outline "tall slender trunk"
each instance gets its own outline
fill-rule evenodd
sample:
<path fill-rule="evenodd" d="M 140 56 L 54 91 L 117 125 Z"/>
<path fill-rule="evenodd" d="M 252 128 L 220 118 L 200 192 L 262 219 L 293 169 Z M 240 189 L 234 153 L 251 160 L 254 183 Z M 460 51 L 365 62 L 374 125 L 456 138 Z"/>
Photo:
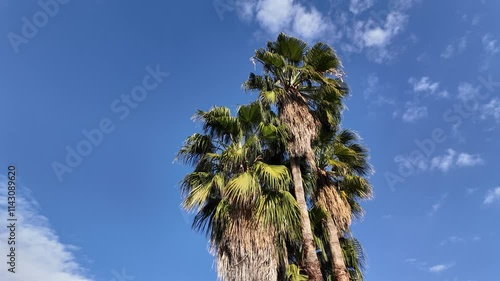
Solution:
<path fill-rule="evenodd" d="M 350 276 L 347 269 L 345 260 L 342 249 L 340 244 L 339 237 L 338 229 L 331 215 L 328 215 L 326 219 L 326 223 L 329 240 L 329 244 L 332 254 L 332 260 L 336 281 L 350 281 Z"/>
<path fill-rule="evenodd" d="M 322 275 L 320 263 L 316 251 L 308 210 L 307 204 L 305 198 L 305 194 L 303 186 L 299 159 L 295 157 L 290 158 L 292 174 L 294 183 L 296 200 L 300 209 L 301 221 L 301 230 L 303 239 L 305 255 L 306 270 L 310 281 L 322 281 L 324 280 Z"/>
<path fill-rule="evenodd" d="M 223 281 L 260 281 L 265 280 L 274 281 L 278 281 L 278 268 L 279 258 L 276 250 L 275 237 L 275 233 L 274 229 L 268 227 L 264 227 L 260 224 L 254 222 L 243 216 L 234 219 L 231 226 L 226 229 L 221 241 L 214 246 L 216 251 L 218 280 Z"/>

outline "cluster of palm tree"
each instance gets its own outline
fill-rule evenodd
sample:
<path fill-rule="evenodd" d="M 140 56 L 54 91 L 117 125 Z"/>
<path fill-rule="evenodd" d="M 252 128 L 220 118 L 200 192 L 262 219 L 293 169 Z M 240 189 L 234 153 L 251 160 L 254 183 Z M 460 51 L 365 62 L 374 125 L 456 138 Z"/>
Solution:
<path fill-rule="evenodd" d="M 360 243 L 353 237 L 350 229 L 351 221 L 364 213 L 358 201 L 371 197 L 371 187 L 367 179 L 372 170 L 368 162 L 368 151 L 361 145 L 359 135 L 349 130 L 340 129 L 343 101 L 349 90 L 343 81 L 340 61 L 332 48 L 324 43 L 317 43 L 311 47 L 298 39 L 280 33 L 277 40 L 256 51 L 252 61 L 260 65 L 262 74 L 252 73 L 243 85 L 246 90 L 258 92 L 259 98 L 251 104 L 240 106 L 234 115 L 225 107 L 214 107 L 207 111 L 198 111 L 193 117 L 203 125 L 202 132 L 189 136 L 178 153 L 178 159 L 193 166 L 193 171 L 185 176 L 181 185 L 184 209 L 195 212 L 193 226 L 196 230 L 205 231 L 210 240 L 210 248 L 215 257 L 219 279 L 226 281 L 300 280 L 333 281 L 363 280 L 364 253 Z"/>

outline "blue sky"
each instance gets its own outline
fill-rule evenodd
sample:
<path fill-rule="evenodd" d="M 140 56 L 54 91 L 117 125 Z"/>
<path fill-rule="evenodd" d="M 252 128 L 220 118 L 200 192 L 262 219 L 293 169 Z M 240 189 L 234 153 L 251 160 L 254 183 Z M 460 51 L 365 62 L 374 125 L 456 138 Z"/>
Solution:
<path fill-rule="evenodd" d="M 213 105 L 224 105 L 234 108 L 256 97 L 242 91 L 241 84 L 254 68 L 249 59 L 254 51 L 283 31 L 310 42 L 325 41 L 334 47 L 343 61 L 351 93 L 344 116 L 343 126 L 358 131 L 370 149 L 376 172 L 371 181 L 375 189 L 375 199 L 364 204 L 366 215 L 363 221 L 353 226 L 355 236 L 363 243 L 368 255 L 367 281 L 494 281 L 500 274 L 500 245 L 498 219 L 500 208 L 499 145 L 500 129 L 500 49 L 499 16 L 500 2 L 492 0 L 470 1 L 391 0 L 309 1 L 288 0 L 146 1 L 20 1 L 2 0 L 0 5 L 0 92 L 2 104 L 0 128 L 1 220 L 5 221 L 5 176 L 9 163 L 17 166 L 19 191 L 19 267 L 16 275 L 8 274 L 4 264 L 0 271 L 0 280 L 24 281 L 39 280 L 99 281 L 216 280 L 216 275 L 205 237 L 190 230 L 190 218 L 179 210 L 180 199 L 178 183 L 190 169 L 172 161 L 184 138 L 200 128 L 189 119 L 196 109 L 207 109 Z M 0 253 L 6 253 L 6 228 L 0 228 Z"/>

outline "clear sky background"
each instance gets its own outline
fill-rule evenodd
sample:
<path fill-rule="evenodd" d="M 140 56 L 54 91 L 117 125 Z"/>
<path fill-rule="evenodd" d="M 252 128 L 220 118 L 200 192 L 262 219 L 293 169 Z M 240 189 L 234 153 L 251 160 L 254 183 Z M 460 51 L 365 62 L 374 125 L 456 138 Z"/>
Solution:
<path fill-rule="evenodd" d="M 500 229 L 498 221 L 500 210 L 499 144 L 500 129 L 500 82 L 500 31 L 500 2 L 494 0 L 472 1 L 391 0 L 309 1 L 287 0 L 147 1 L 95 0 L 91 1 L 26 1 L 0 0 L 0 176 L 0 226 L 5 224 L 7 164 L 16 164 L 18 172 L 18 216 L 20 220 L 17 274 L 6 272 L 6 227 L 0 229 L 0 279 L 10 281 L 104 281 L 217 280 L 205 237 L 190 230 L 190 217 L 180 211 L 179 181 L 190 169 L 172 161 L 185 137 L 200 129 L 189 119 L 196 109 L 208 109 L 213 105 L 225 105 L 233 109 L 257 97 L 241 90 L 241 84 L 254 68 L 249 58 L 282 30 L 312 43 L 321 40 L 333 45 L 343 61 L 351 91 L 342 126 L 358 131 L 369 148 L 376 171 L 371 180 L 375 190 L 375 199 L 363 204 L 366 210 L 365 220 L 353 226 L 354 234 L 364 245 L 368 255 L 367 281 L 497 281 L 500 275 Z M 86 155 L 79 159 L 66 156 L 79 149 Z M 140 101 L 127 100 L 133 90 Z M 93 135 L 95 143 L 90 145 L 85 134 Z M 139 91 L 144 84 L 148 89 L 145 94 Z M 101 139 L 95 129 L 104 131 Z"/>

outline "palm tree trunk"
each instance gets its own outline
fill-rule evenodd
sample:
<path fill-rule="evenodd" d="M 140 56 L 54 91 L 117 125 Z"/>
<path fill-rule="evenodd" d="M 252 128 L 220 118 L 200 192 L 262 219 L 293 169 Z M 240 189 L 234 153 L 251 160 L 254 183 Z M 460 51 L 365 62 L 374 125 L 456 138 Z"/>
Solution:
<path fill-rule="evenodd" d="M 350 281 L 350 276 L 347 270 L 345 260 L 339 239 L 338 229 L 332 217 L 328 215 L 326 220 L 326 224 L 329 240 L 329 244 L 332 254 L 333 261 L 333 265 L 336 281 Z"/>
<path fill-rule="evenodd" d="M 320 263 L 316 251 L 308 210 L 307 204 L 305 198 L 305 194 L 303 186 L 299 160 L 295 157 L 290 157 L 292 174 L 294 183 L 296 200 L 300 209 L 301 221 L 301 228 L 303 240 L 305 255 L 306 270 L 310 281 L 322 281 L 324 280 L 322 275 Z"/>

